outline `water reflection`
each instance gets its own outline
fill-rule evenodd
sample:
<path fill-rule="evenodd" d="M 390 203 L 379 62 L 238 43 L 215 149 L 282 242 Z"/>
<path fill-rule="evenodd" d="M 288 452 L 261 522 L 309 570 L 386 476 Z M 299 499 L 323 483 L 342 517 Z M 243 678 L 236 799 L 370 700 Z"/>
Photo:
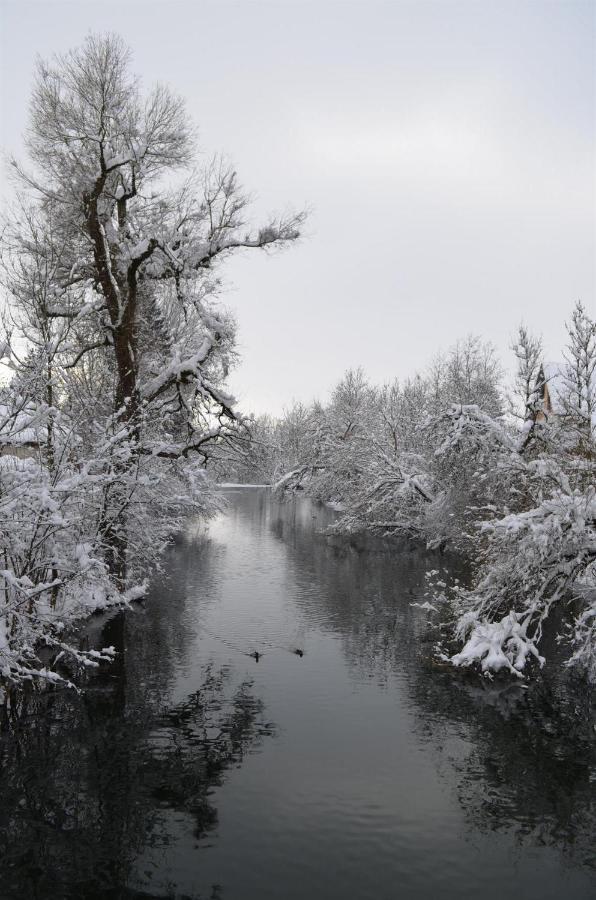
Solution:
<path fill-rule="evenodd" d="M 518 846 L 532 848 L 551 847 L 562 853 L 569 863 L 596 871 L 595 835 L 596 831 L 595 781 L 596 757 L 594 752 L 593 699 L 585 685 L 573 682 L 561 674 L 558 679 L 546 675 L 528 689 L 518 685 L 484 685 L 471 678 L 461 677 L 454 683 L 451 675 L 439 673 L 430 678 L 423 669 L 413 683 L 413 695 L 420 710 L 420 731 L 439 752 L 441 765 L 448 767 L 447 777 L 452 781 L 460 803 L 474 831 L 487 833 L 505 831 L 512 833 Z"/>
<path fill-rule="evenodd" d="M 497 679 L 489 683 L 472 673 L 445 671 L 434 663 L 432 649 L 438 635 L 426 612 L 409 605 L 424 594 L 424 573 L 430 568 L 459 568 L 460 578 L 466 575 L 457 560 L 423 554 L 411 545 L 389 545 L 371 538 L 340 541 L 336 538 L 314 540 L 303 510 L 302 515 L 277 504 L 271 530 L 290 546 L 297 569 L 325 587 L 320 594 L 325 606 L 325 627 L 337 632 L 350 665 L 385 687 L 397 676 L 404 682 L 417 716 L 416 733 L 433 750 L 444 779 L 450 783 L 474 832 L 492 833 L 510 830 L 520 846 L 557 848 L 572 863 L 596 871 L 596 710 L 592 689 L 563 670 L 554 642 L 546 649 L 551 665 L 528 685 Z M 313 514 L 319 523 L 326 524 L 332 515 L 319 507 Z"/>
<path fill-rule="evenodd" d="M 145 608 L 92 625 L 90 641 L 115 644 L 121 652 L 115 664 L 91 679 L 87 693 L 24 697 L 12 720 L 4 720 L 0 742 L 0 898 L 176 898 L 242 900 L 382 900 L 474 897 L 493 900 L 514 892 L 528 898 L 581 900 L 593 896 L 595 801 L 593 699 L 553 666 L 530 687 L 457 675 L 433 665 L 431 651 L 436 635 L 425 611 L 410 605 L 423 597 L 426 569 L 457 566 L 454 560 L 380 542 L 331 538 L 325 532 L 335 513 L 304 501 L 280 505 L 264 491 L 230 493 L 230 510 L 206 529 L 193 529 L 167 556 L 168 578 L 156 583 Z"/>
<path fill-rule="evenodd" d="M 100 640 L 116 644 L 121 651 L 116 664 L 93 679 L 82 696 L 63 691 L 22 697 L 17 707 L 4 715 L 0 749 L 0 896 L 5 900 L 25 898 L 99 898 L 184 897 L 163 879 L 157 863 L 147 855 L 159 853 L 172 839 L 168 817 L 188 817 L 197 843 L 218 824 L 212 789 L 222 784 L 228 769 L 240 764 L 247 751 L 273 732 L 273 725 L 263 720 L 263 705 L 253 694 L 251 681 L 234 682 L 231 671 L 206 663 L 199 669 L 196 690 L 176 704 L 163 706 L 168 687 L 167 649 L 145 655 L 146 640 L 163 649 L 171 635 L 157 628 L 159 616 L 136 616 L 134 638 L 140 641 L 127 653 L 127 618 L 122 613 L 107 622 Z M 194 891 L 192 897 L 222 898 L 221 886 L 213 884 L 204 895 Z M 145 685 L 144 702 L 136 700 Z M 163 669 L 154 663 L 163 659 Z"/>

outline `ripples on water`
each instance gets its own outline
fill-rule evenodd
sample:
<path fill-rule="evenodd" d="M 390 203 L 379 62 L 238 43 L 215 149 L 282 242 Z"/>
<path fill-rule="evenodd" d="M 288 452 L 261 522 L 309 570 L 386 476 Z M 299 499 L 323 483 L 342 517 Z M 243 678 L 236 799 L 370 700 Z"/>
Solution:
<path fill-rule="evenodd" d="M 169 554 L 170 579 L 156 586 L 142 609 L 95 621 L 92 639 L 121 649 L 117 662 L 93 678 L 83 696 L 67 692 L 24 698 L 10 721 L 5 715 L 0 736 L 0 900 L 70 898 L 192 898 L 196 900 L 376 900 L 444 898 L 586 898 L 596 896 L 594 729 L 588 691 L 553 669 L 531 686 L 488 683 L 435 668 L 431 660 L 432 633 L 425 612 L 409 605 L 423 594 L 425 569 L 445 565 L 444 558 L 324 536 L 334 513 L 304 501 L 279 505 L 265 490 L 228 491 L 230 509 L 205 528 L 197 526 Z"/>

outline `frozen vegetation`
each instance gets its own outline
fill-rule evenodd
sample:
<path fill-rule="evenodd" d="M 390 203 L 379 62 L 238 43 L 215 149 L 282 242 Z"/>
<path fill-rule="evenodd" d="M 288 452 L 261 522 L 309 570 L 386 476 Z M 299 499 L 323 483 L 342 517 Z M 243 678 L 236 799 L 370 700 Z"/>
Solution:
<path fill-rule="evenodd" d="M 38 65 L 31 101 L 27 165 L 14 161 L 15 201 L 5 216 L 2 251 L 3 327 L 0 333 L 0 359 L 9 375 L 0 390 L 0 674 L 5 682 L 61 680 L 112 655 L 112 650 L 79 652 L 68 638 L 74 622 L 92 611 L 141 597 L 146 576 L 158 564 L 163 547 L 188 515 L 209 516 L 218 506 L 206 472 L 206 461 L 248 437 L 224 384 L 235 357 L 235 323 L 218 301 L 219 267 L 234 251 L 281 248 L 297 239 L 303 215 L 274 218 L 255 230 L 247 223 L 247 201 L 233 169 L 218 159 L 202 169 L 195 157 L 193 134 L 182 101 L 161 85 L 144 96 L 129 69 L 128 51 L 117 37 L 90 37 L 80 49 Z"/>
<path fill-rule="evenodd" d="M 580 303 L 576 303 L 567 326 L 568 342 L 559 364 L 543 363 L 541 342 L 521 326 L 512 347 L 517 369 L 509 388 L 491 346 L 469 336 L 408 381 L 376 387 L 368 383 L 361 370 L 347 372 L 326 404 L 295 405 L 278 420 L 261 416 L 253 424 L 254 443 L 235 468 L 235 477 L 268 482 L 280 493 L 303 492 L 340 510 L 336 529 L 346 532 L 366 531 L 416 539 L 433 548 L 450 548 L 468 557 L 474 574 L 470 585 L 446 584 L 430 576 L 428 608 L 444 621 L 447 641 L 441 654 L 457 666 L 476 666 L 488 675 L 503 669 L 515 677 L 545 663 L 540 647 L 545 622 L 555 606 L 564 625 L 560 637 L 569 643 L 568 662 L 594 680 L 596 673 L 596 326 Z"/>

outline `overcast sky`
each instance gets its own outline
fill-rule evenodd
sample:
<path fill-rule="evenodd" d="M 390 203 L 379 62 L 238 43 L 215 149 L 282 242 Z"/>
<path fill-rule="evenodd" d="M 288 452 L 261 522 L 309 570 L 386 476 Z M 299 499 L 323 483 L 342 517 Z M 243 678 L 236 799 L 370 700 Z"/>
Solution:
<path fill-rule="evenodd" d="M 197 124 L 204 158 L 219 150 L 231 157 L 246 188 L 255 193 L 255 221 L 269 211 L 307 206 L 313 210 L 301 245 L 273 258 L 254 253 L 233 261 L 225 271 L 230 287 L 226 300 L 239 317 L 241 362 L 232 383 L 246 410 L 278 412 L 294 399 L 324 398 L 346 368 L 361 364 L 375 382 L 405 376 L 423 367 L 433 353 L 471 331 L 493 341 L 509 366 L 508 341 L 521 319 L 544 336 L 547 358 L 559 358 L 564 337 L 563 321 L 578 297 L 596 314 L 595 66 L 596 2 L 476 0 L 472 2 L 281 0 L 119 0 L 42 0 L 1 0 L 1 144 L 20 156 L 35 58 L 78 45 L 88 31 L 118 31 L 134 50 L 133 66 L 147 84 L 165 81 L 187 98 L 189 113 Z"/>

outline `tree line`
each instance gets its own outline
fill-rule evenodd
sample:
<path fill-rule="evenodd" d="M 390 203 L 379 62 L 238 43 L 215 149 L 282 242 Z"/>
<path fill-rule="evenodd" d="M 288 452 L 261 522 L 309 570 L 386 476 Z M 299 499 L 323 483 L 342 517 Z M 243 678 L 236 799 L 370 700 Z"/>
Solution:
<path fill-rule="evenodd" d="M 596 324 L 578 301 L 566 326 L 568 339 L 561 362 L 545 364 L 541 340 L 521 326 L 512 345 L 516 363 L 515 377 L 508 389 L 493 347 L 476 336 L 460 340 L 446 353 L 438 356 L 422 374 L 381 386 L 371 385 L 360 368 L 348 371 L 333 390 L 328 403 L 294 404 L 280 417 L 258 416 L 252 425 L 254 443 L 240 454 L 231 475 L 239 480 L 271 483 L 279 494 L 303 493 L 338 508 L 337 532 L 371 532 L 398 538 L 414 538 L 430 548 L 449 548 L 465 555 L 473 571 L 469 586 L 431 579 L 426 608 L 445 622 L 448 641 L 441 657 L 459 666 L 476 665 L 489 674 L 503 669 L 519 677 L 530 660 L 542 667 L 541 640 L 546 621 L 554 608 L 562 611 L 562 637 L 569 642 L 569 664 L 595 678 L 596 674 Z"/>

